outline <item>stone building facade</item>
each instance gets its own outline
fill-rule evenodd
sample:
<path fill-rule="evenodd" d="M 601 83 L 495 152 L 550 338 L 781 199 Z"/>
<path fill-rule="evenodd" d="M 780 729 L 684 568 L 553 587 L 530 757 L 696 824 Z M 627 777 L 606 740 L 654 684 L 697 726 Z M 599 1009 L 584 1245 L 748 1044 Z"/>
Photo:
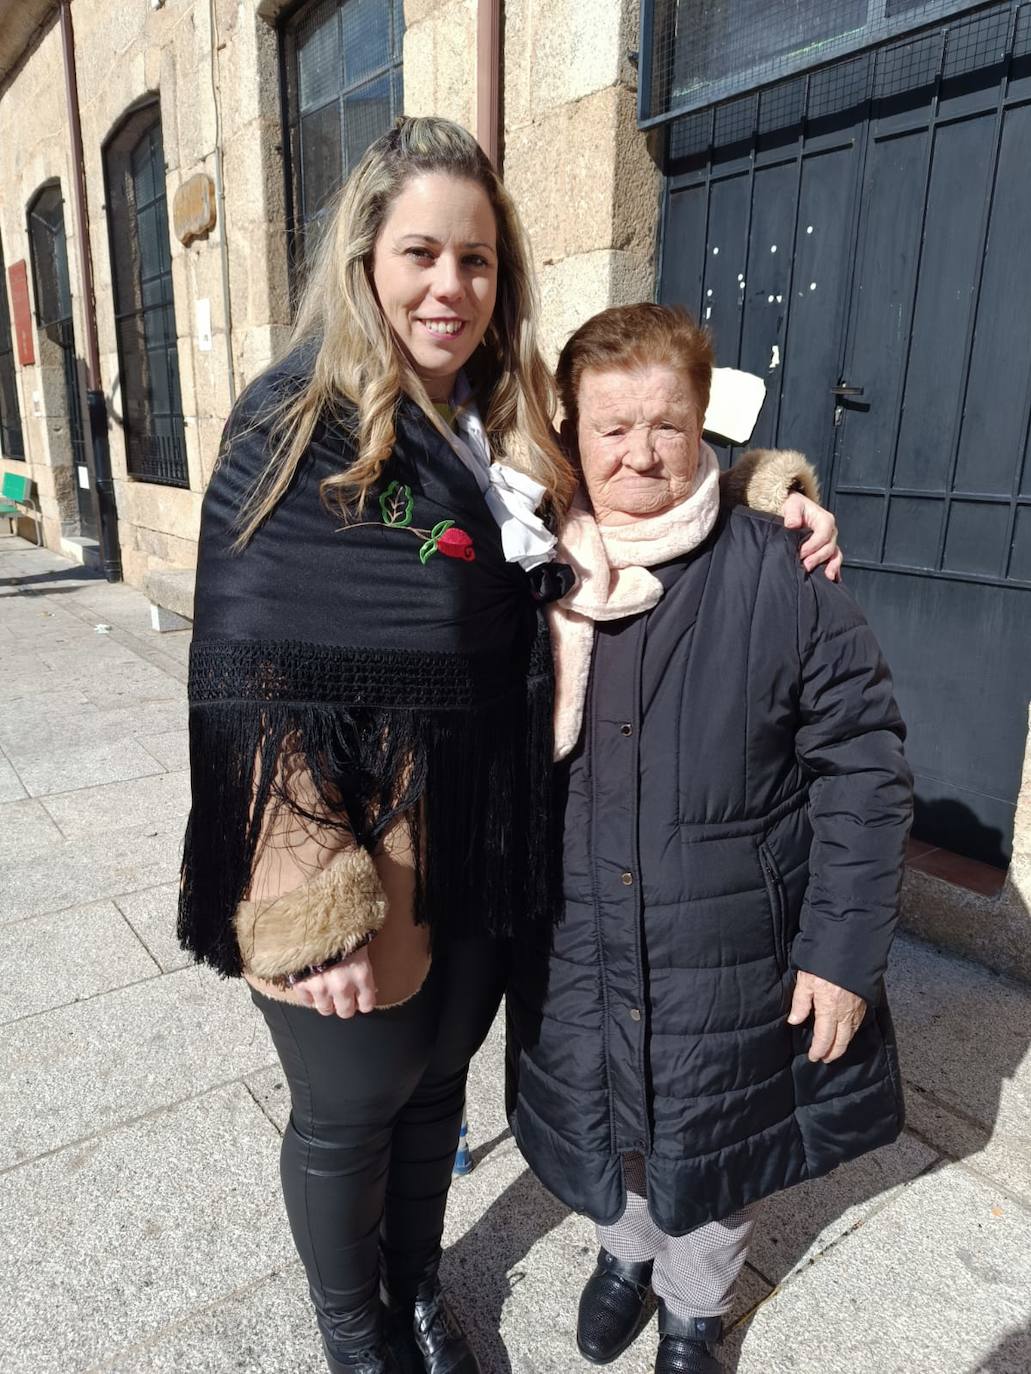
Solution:
<path fill-rule="evenodd" d="M 804 140 L 823 136 L 818 118 L 780 128 L 796 94 L 787 82 L 755 97 L 750 150 L 735 132 L 748 99 L 721 85 L 711 108 L 643 130 L 638 123 L 638 82 L 655 82 L 638 0 L 127 0 L 23 0 L 0 8 L 0 260 L 0 468 L 32 478 L 46 545 L 85 560 L 95 556 L 104 507 L 116 518 L 121 574 L 167 607 L 188 614 L 201 499 L 234 395 L 272 359 L 288 338 L 299 250 L 335 180 L 396 112 L 446 114 L 486 138 L 485 107 L 496 110 L 498 160 L 529 231 L 540 286 L 543 339 L 551 359 L 577 323 L 605 305 L 652 298 L 683 300 L 705 318 L 732 295 L 738 357 L 717 328 L 722 360 L 755 369 L 748 346 L 778 369 L 786 353 L 780 286 L 765 287 L 746 308 L 746 267 L 720 284 L 731 264 L 712 235 L 736 232 L 730 191 L 715 209 L 722 184 L 783 184 L 787 203 L 801 206 L 807 189 Z M 1031 786 L 1026 768 L 1013 823 L 1009 876 L 979 892 L 950 883 L 933 853 L 906 881 L 913 926 L 1007 971 L 1030 978 Z M 981 38 L 950 17 L 973 7 L 942 2 L 942 55 L 936 80 L 965 52 L 991 62 L 1005 45 L 1013 95 L 1031 57 L 1031 5 L 1014 0 L 978 7 Z M 783 213 L 779 200 L 739 202 L 746 241 Z M 1014 507 L 1014 540 L 1031 529 L 1027 477 Z M 819 244 L 819 234 L 787 254 L 763 244 L 764 272 Z M 996 576 L 998 604 L 1030 582 L 1014 560 L 1009 586 Z M 689 207 L 701 193 L 710 199 L 696 242 Z M 800 147 L 798 192 L 778 171 Z M 845 94 L 857 60 L 828 70 Z M 896 65 L 913 72 L 921 52 L 914 41 Z M 1005 744 L 1014 758 L 1025 740 L 1023 720 Z M 846 548 L 863 537 L 842 511 Z M 672 14 L 675 3 L 652 0 L 653 17 Z M 816 290 L 815 270 L 795 295 Z M 875 79 L 895 79 L 883 61 Z M 67 95 L 72 66 L 78 95 Z M 814 101 L 819 72 L 805 90 Z"/>

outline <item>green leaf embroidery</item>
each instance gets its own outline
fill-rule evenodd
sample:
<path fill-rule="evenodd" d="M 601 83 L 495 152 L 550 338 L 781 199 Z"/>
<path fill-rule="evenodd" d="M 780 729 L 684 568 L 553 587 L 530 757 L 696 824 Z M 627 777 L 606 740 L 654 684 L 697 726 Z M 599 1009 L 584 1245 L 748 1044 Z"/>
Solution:
<path fill-rule="evenodd" d="M 393 480 L 379 498 L 379 503 L 383 522 L 385 526 L 405 528 L 410 525 L 413 517 L 414 499 L 411 489 L 406 485 Z"/>
<path fill-rule="evenodd" d="M 431 538 L 424 542 L 419 551 L 419 555 L 420 563 L 425 566 L 429 558 L 433 556 L 438 550 L 438 545 L 436 539 Z"/>

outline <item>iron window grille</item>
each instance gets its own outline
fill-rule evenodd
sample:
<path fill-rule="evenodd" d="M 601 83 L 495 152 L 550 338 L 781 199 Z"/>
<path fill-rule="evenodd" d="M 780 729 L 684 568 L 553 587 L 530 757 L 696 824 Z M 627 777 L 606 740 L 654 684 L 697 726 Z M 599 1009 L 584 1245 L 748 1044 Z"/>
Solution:
<path fill-rule="evenodd" d="M 40 190 L 28 207 L 28 231 L 37 324 L 45 339 L 57 347 L 64 379 L 69 439 L 72 461 L 76 469 L 87 467 L 87 454 L 78 359 L 76 353 L 63 198 L 59 183 L 53 183 Z"/>
<path fill-rule="evenodd" d="M 17 391 L 13 341 L 4 256 L 0 244 L 0 457 L 24 460 L 25 454 Z"/>
<path fill-rule="evenodd" d="M 160 108 L 153 102 L 129 116 L 105 147 L 106 191 L 122 414 L 128 473 L 134 480 L 185 488 L 189 487 L 176 332 Z"/>
<path fill-rule="evenodd" d="M 404 29 L 403 0 L 315 0 L 291 15 L 282 29 L 282 75 L 290 199 L 291 283 L 296 297 L 305 265 L 327 223 L 335 194 L 373 140 L 388 129 L 403 108 L 402 47 Z"/>
<path fill-rule="evenodd" d="M 975 0 L 798 0 L 791 4 L 772 4 L 767 0 L 642 0 L 638 113 L 640 127 L 650 127 L 876 46 L 967 11 L 985 8 Z"/>

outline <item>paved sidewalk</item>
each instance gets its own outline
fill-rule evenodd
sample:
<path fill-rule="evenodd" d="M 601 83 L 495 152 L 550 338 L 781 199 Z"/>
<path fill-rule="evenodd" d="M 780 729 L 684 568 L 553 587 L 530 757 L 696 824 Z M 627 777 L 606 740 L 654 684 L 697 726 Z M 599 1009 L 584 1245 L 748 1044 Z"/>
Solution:
<path fill-rule="evenodd" d="M 155 635 L 141 594 L 97 580 L 48 552 L 0 534 L 0 1341 L 2 1374 L 127 1370 L 135 1374 L 316 1374 L 323 1367 L 278 1192 L 278 1151 L 287 1095 L 262 1025 L 242 987 L 187 965 L 173 938 L 177 865 L 188 800 L 185 718 L 186 633 Z M 1031 989 L 903 939 L 891 975 L 910 1110 L 910 1128 L 898 1144 L 767 1204 L 742 1284 L 725 1360 L 742 1374 L 1028 1374 L 1031 1360 Z M 592 1230 L 546 1195 L 524 1168 L 503 1125 L 501 1030 L 497 1026 L 474 1067 L 469 1105 L 477 1166 L 451 1193 L 447 1282 L 490 1374 L 587 1374 L 572 1341 L 577 1296 L 595 1256 Z M 612 1369 L 614 1374 L 649 1374 L 654 1356 L 654 1324 Z"/>

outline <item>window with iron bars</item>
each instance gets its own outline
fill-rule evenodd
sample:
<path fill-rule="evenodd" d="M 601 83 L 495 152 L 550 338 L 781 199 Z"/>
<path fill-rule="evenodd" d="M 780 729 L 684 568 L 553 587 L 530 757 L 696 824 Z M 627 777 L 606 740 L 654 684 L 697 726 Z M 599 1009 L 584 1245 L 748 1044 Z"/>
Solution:
<path fill-rule="evenodd" d="M 130 478 L 179 488 L 189 486 L 174 309 L 164 161 L 159 105 L 155 102 L 129 115 L 104 148 L 108 219 L 120 377 L 121 416 Z"/>
<path fill-rule="evenodd" d="M 403 111 L 402 46 L 404 29 L 403 0 L 315 0 L 292 14 L 282 29 L 284 104 L 291 198 L 291 283 L 295 296 L 303 278 L 304 267 L 328 221 L 334 195 L 367 148 Z"/>
<path fill-rule="evenodd" d="M 23 460 L 25 455 L 16 382 L 12 329 L 3 250 L 0 244 L 0 457 Z"/>
<path fill-rule="evenodd" d="M 642 0 L 638 110 L 641 127 L 656 125 L 879 44 L 969 10 L 984 7 L 975 0 L 798 0 L 791 4 L 772 4 L 767 0 Z"/>

